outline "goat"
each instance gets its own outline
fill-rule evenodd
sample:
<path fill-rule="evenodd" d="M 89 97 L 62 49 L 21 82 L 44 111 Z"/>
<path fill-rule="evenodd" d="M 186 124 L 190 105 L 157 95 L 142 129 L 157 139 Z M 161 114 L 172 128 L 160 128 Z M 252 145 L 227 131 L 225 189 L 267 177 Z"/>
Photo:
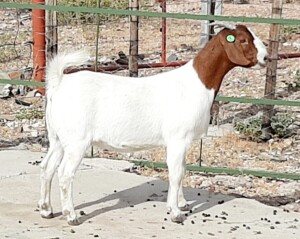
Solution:
<path fill-rule="evenodd" d="M 265 66 L 267 57 L 267 50 L 261 40 L 249 29 L 243 25 L 237 25 L 230 28 L 225 28 L 212 38 L 200 52 L 191 60 L 183 66 L 171 71 L 138 79 L 88 71 L 81 71 L 70 74 L 63 74 L 65 69 L 72 66 L 79 66 L 85 63 L 88 58 L 87 54 L 80 52 L 58 54 L 48 65 L 46 77 L 47 102 L 46 113 L 47 128 L 50 144 L 49 150 L 41 164 L 41 198 L 39 202 L 40 213 L 42 217 L 47 218 L 53 217 L 50 199 L 51 181 L 57 168 L 58 174 L 63 215 L 66 215 L 69 225 L 78 225 L 79 221 L 74 210 L 72 191 L 73 178 L 87 148 L 92 144 L 96 145 L 103 149 L 113 149 L 121 151 L 131 151 L 147 149 L 157 146 L 165 146 L 167 150 L 167 162 L 169 173 L 169 186 L 167 206 L 171 212 L 171 219 L 175 222 L 183 222 L 181 210 L 187 210 L 188 206 L 182 191 L 182 180 L 185 174 L 185 154 L 193 140 L 199 139 L 206 134 L 209 123 L 211 106 L 226 73 L 236 66 L 261 68 Z"/>

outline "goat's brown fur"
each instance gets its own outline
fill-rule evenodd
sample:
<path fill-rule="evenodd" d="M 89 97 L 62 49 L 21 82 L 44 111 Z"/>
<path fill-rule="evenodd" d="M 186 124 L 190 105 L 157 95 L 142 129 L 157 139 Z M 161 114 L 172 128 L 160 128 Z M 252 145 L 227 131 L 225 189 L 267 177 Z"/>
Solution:
<path fill-rule="evenodd" d="M 256 65 L 258 61 L 256 55 L 257 57 L 257 50 L 253 42 L 254 40 L 252 35 L 246 27 L 242 25 L 238 25 L 235 30 L 228 29 L 224 29 L 218 34 L 211 39 L 201 51 L 197 55 L 194 60 L 194 67 L 197 72 L 199 77 L 208 89 L 214 89 L 217 95 L 223 79 L 227 72 L 236 66 L 250 67 Z M 232 35 L 236 38 L 234 42 L 229 42 L 225 39 L 228 35 Z"/>

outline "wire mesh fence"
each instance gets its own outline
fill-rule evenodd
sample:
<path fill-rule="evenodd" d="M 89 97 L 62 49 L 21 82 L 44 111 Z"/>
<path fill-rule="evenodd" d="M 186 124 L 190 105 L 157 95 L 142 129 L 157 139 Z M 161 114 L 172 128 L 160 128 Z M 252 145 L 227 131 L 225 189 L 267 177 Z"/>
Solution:
<path fill-rule="evenodd" d="M 252 168 L 291 172 L 300 172 L 300 107 L 280 106 L 275 107 L 276 113 L 271 126 L 272 135 L 264 136 L 259 124 L 261 119 L 262 105 L 242 104 L 231 102 L 221 102 L 219 107 L 212 111 L 212 125 L 209 130 L 208 137 L 204 139 L 202 143 L 196 141 L 187 156 L 187 162 L 191 164 L 198 164 L 201 153 L 202 165 L 236 168 Z M 85 49 L 91 53 L 91 66 L 97 58 L 100 67 L 114 67 L 107 73 L 128 75 L 128 70 L 123 68 L 128 65 L 128 60 L 130 37 L 130 22 L 128 16 L 116 15 L 99 15 L 91 13 L 57 12 L 58 51 Z M 46 150 L 47 143 L 43 116 L 44 106 L 44 100 L 26 92 L 27 90 L 16 88 L 10 90 L 14 97 L 8 97 L 0 99 L 1 127 L 0 147 L 15 146 L 23 142 L 25 146 L 38 150 Z M 0 8 L 0 15 L 0 60 L 1 78 L 32 80 L 35 70 L 33 64 L 32 49 L 33 45 L 32 30 L 32 11 L 28 9 L 18 9 Z M 199 50 L 199 39 L 201 32 L 201 21 L 188 19 L 176 19 L 166 18 L 166 62 L 177 62 L 191 60 Z M 162 27 L 162 19 L 153 17 L 139 17 L 139 64 L 149 65 L 147 68 L 138 70 L 141 77 L 169 70 L 173 67 L 155 67 L 150 64 L 162 62 L 162 44 L 163 40 Z M 259 70 L 255 71 L 242 68 L 235 68 L 224 79 L 219 95 L 240 97 L 259 98 L 264 97 L 265 81 L 265 70 Z M 300 64 L 298 58 L 279 61 L 277 69 L 277 85 L 275 94 L 278 99 L 299 101 L 300 75 Z M 223 5 L 222 14 L 226 16 L 271 17 L 271 9 L 272 5 L 270 1 L 251 0 L 253 1 L 226 1 Z M 291 53 L 300 52 L 300 27 L 283 25 L 281 29 L 279 48 L 279 53 Z M 98 151 L 95 148 L 95 154 L 107 157 L 144 159 L 158 161 L 165 161 L 165 152 L 163 148 L 157 148 L 149 151 L 130 154 L 122 154 L 105 150 Z M 195 0 L 189 1 L 174 0 L 166 2 L 166 11 L 170 13 L 180 13 L 201 14 L 202 1 Z M 284 3 L 282 17 L 288 19 L 297 19 L 300 8 L 299 1 L 294 1 Z M 141 11 L 162 12 L 162 1 L 148 0 L 139 0 L 139 6 Z M 269 38 L 269 25 L 249 23 L 250 28 L 262 39 L 268 42 Z M 129 5 L 127 0 L 117 1 L 100 1 L 100 8 L 128 9 Z M 97 7 L 97 1 L 93 0 L 79 1 L 65 1 L 57 1 L 57 5 Z M 50 39 L 45 38 L 48 46 L 54 45 Z M 14 1 L 20 3 L 30 3 L 30 1 Z M 97 46 L 99 55 L 94 54 Z M 99 35 L 97 40 L 97 31 L 99 27 Z M 26 102 L 31 106 L 23 106 Z"/>

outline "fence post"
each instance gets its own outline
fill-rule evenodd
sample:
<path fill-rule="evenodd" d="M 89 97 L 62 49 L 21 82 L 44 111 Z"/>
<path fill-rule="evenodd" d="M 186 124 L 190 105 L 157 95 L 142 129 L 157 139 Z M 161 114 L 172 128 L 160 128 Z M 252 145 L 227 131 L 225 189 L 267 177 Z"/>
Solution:
<path fill-rule="evenodd" d="M 200 12 L 204 15 L 221 15 L 222 13 L 222 0 L 201 0 L 201 8 L 202 12 Z M 200 49 L 202 49 L 211 38 L 214 33 L 214 29 L 213 27 L 209 25 L 212 21 L 207 20 L 203 20 L 201 26 L 200 45 Z M 199 159 L 198 157 L 199 163 L 199 167 L 203 166 L 202 165 L 202 151 L 203 139 L 200 139 L 199 146 Z M 215 101 L 214 100 L 212 109 L 216 109 L 216 112 L 219 112 L 219 101 Z M 213 112 L 212 111 L 213 115 L 212 114 L 211 118 L 218 117 L 216 116 L 218 115 Z"/>
<path fill-rule="evenodd" d="M 201 0 L 201 10 L 202 10 L 201 14 L 204 15 L 221 15 L 222 13 L 222 0 Z M 205 45 L 211 38 L 214 33 L 213 28 L 214 27 L 208 25 L 213 21 L 205 20 L 203 20 L 201 26 L 200 45 L 200 49 L 202 49 Z"/>
<path fill-rule="evenodd" d="M 33 76 L 35 81 L 41 82 L 44 81 L 44 74 L 46 61 L 46 57 L 45 53 L 46 49 L 45 38 L 45 10 L 39 9 L 33 9 L 32 12 L 32 18 L 33 44 L 33 62 L 34 74 Z M 40 4 L 44 5 L 46 1 L 42 0 L 32 0 L 32 4 Z M 45 93 L 45 88 L 41 87 L 38 87 L 39 92 L 43 94 Z"/>
<path fill-rule="evenodd" d="M 57 12 L 55 11 L 48 11 L 50 10 L 46 11 L 46 26 L 47 52 L 47 60 L 51 59 L 52 58 L 57 54 L 58 48 L 58 43 L 57 24 Z M 46 4 L 49 5 L 56 6 L 57 4 L 57 0 L 46 0 Z"/>
<path fill-rule="evenodd" d="M 132 77 L 137 77 L 138 75 L 138 24 L 139 20 L 138 16 L 134 16 L 130 15 L 129 17 L 130 21 L 130 37 L 129 56 L 129 76 Z M 129 0 L 129 9 L 132 10 L 139 10 L 139 0 Z"/>
<path fill-rule="evenodd" d="M 279 38 L 280 32 L 280 25 L 276 24 L 271 24 L 270 28 L 269 39 L 269 51 L 270 59 L 267 65 L 266 79 L 265 86 L 264 98 L 275 99 L 276 77 L 277 66 L 278 56 Z M 274 114 L 274 105 L 266 105 L 263 110 L 263 114 L 262 125 L 265 130 L 270 127 L 271 119 Z M 282 14 L 282 10 L 283 0 L 274 0 L 272 4 L 272 18 L 280 18 Z"/>
<path fill-rule="evenodd" d="M 162 34 L 162 45 L 161 60 L 163 65 L 165 65 L 167 60 L 166 55 L 166 33 L 167 29 L 166 18 L 162 18 L 162 26 L 161 30 Z M 166 0 L 160 0 L 162 11 L 164 14 L 166 11 Z"/>

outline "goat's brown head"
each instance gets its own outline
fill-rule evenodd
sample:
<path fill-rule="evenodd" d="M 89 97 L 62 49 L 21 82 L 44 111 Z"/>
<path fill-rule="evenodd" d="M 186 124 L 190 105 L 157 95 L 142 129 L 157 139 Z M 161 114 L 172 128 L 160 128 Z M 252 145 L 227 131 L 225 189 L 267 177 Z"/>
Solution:
<path fill-rule="evenodd" d="M 224 49 L 227 55 L 229 60 L 234 64 L 239 66 L 248 67 L 264 67 L 266 64 L 267 54 L 267 50 L 265 46 L 261 40 L 249 29 L 243 25 L 238 25 L 233 29 L 224 28 L 218 35 L 220 40 L 220 42 Z"/>
<path fill-rule="evenodd" d="M 207 43 L 205 47 L 198 53 L 194 60 L 193 65 L 200 79 L 208 89 L 214 89 L 216 95 L 220 87 L 222 80 L 229 70 L 237 66 L 256 68 L 263 68 L 266 64 L 267 56 L 268 56 L 266 47 L 263 43 L 250 29 L 243 25 L 226 26 L 222 25 L 223 29 Z M 213 24 L 217 26 L 222 24 Z"/>

